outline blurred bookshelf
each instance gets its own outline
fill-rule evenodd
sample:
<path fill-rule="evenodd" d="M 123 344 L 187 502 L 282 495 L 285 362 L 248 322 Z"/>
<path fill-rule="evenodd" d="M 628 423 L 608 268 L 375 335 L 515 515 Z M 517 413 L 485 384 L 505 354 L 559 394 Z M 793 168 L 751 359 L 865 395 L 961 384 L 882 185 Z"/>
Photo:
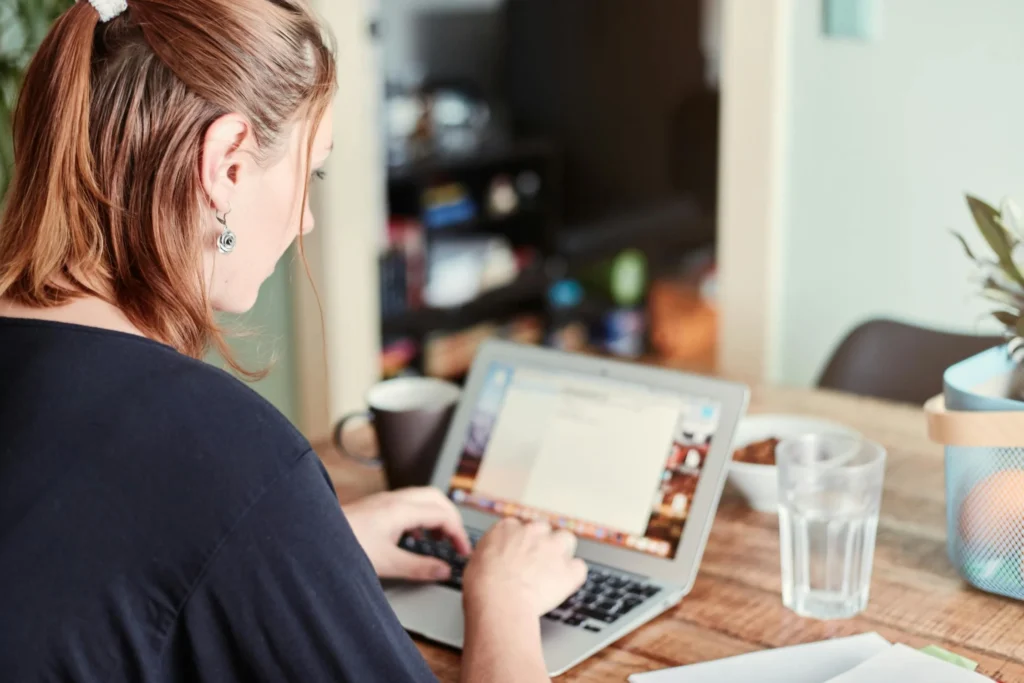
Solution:
<path fill-rule="evenodd" d="M 713 368 L 717 325 L 714 302 L 717 177 L 718 93 L 707 81 L 700 37 L 702 3 L 670 3 L 658 1 L 521 0 L 455 7 L 431 2 L 387 4 L 384 15 L 407 32 L 383 36 L 387 67 L 383 113 L 388 160 L 387 195 L 390 217 L 386 248 L 381 255 L 382 375 L 423 374 L 458 380 L 464 375 L 480 342 L 491 337 L 707 371 Z"/>
<path fill-rule="evenodd" d="M 387 250 L 381 255 L 382 375 L 388 377 L 410 374 L 435 376 L 456 381 L 462 380 L 481 341 L 491 337 L 664 364 L 686 365 L 703 373 L 713 368 L 713 324 L 705 314 L 700 320 L 706 344 L 674 355 L 664 353 L 665 323 L 654 318 L 673 318 L 664 305 L 652 309 L 652 290 L 676 287 L 689 292 L 682 307 L 706 313 L 713 304 L 700 293 L 701 281 L 713 277 L 713 220 L 694 200 L 682 199 L 648 204 L 602 216 L 597 220 L 567 226 L 560 213 L 560 161 L 557 145 L 537 139 L 488 148 L 477 158 L 465 155 L 430 158 L 391 167 L 387 190 L 391 215 Z"/>

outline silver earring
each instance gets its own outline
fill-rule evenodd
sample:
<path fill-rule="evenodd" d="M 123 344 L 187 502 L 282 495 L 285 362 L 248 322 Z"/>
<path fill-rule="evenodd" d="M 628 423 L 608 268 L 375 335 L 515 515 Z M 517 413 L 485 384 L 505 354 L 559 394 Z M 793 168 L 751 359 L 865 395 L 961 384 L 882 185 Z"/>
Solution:
<path fill-rule="evenodd" d="M 216 219 L 223 227 L 223 231 L 217 239 L 217 244 L 219 251 L 223 254 L 229 254 L 233 252 L 236 246 L 237 240 L 237 236 L 228 226 L 227 221 L 227 217 L 230 213 L 230 209 L 223 217 L 215 215 Z"/>

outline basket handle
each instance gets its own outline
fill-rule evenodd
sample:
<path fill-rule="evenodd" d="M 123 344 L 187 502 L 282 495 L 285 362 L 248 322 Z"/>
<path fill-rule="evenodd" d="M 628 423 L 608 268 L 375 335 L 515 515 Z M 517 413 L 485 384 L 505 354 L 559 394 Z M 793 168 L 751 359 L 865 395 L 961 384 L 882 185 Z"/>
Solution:
<path fill-rule="evenodd" d="M 934 442 L 948 446 L 977 447 L 1024 447 L 1024 411 L 950 411 L 946 409 L 944 396 L 940 394 L 927 401 L 924 408 L 927 416 L 928 436 Z"/>

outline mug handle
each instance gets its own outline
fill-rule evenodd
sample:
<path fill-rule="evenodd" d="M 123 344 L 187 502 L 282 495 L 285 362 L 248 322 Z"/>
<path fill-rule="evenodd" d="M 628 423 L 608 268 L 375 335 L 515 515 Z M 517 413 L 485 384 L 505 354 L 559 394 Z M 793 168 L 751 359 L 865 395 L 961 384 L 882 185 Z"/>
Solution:
<path fill-rule="evenodd" d="M 380 457 L 370 458 L 356 456 L 350 453 L 344 445 L 344 429 L 347 424 L 353 420 L 362 418 L 367 420 L 371 425 L 373 422 L 373 415 L 369 412 L 355 412 L 344 416 L 335 426 L 332 436 L 332 442 L 338 452 L 343 456 L 348 459 L 369 467 L 382 467 L 382 461 Z"/>

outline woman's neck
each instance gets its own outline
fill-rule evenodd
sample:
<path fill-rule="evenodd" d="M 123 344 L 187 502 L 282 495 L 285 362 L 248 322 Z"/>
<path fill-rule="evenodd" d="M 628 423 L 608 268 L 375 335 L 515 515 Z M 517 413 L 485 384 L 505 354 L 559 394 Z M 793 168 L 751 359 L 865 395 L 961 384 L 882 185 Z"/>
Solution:
<path fill-rule="evenodd" d="M 0 317 L 41 320 L 74 324 L 127 333 L 142 336 L 146 336 L 131 323 L 123 311 L 101 299 L 87 296 L 75 300 L 62 306 L 51 308 L 33 308 L 0 298 Z"/>

